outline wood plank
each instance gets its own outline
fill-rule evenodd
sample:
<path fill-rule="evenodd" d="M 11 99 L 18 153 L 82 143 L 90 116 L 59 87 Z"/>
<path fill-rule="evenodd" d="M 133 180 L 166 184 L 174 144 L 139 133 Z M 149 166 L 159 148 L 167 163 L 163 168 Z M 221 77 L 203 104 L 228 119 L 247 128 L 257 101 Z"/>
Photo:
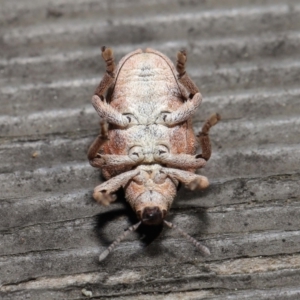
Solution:
<path fill-rule="evenodd" d="M 300 75 L 299 52 L 300 22 L 298 17 L 300 9 L 298 1 L 222 1 L 142 1 L 46 0 L 26 2 L 2 0 L 0 15 L 1 32 L 0 89 L 0 298 L 5 300 L 38 299 L 87 299 L 82 290 L 90 291 L 95 299 L 294 299 L 300 299 L 300 201 L 299 144 L 300 128 L 299 81 Z M 109 207 L 101 207 L 92 198 L 93 188 L 103 180 L 99 171 L 90 166 L 86 157 L 87 148 L 99 130 L 99 119 L 90 102 L 90 98 L 104 71 L 99 49 L 104 44 L 113 46 L 117 59 L 137 48 L 152 47 L 164 52 L 173 60 L 178 49 L 185 48 L 189 54 L 187 70 L 200 88 L 204 101 L 195 114 L 193 124 L 198 132 L 204 120 L 215 110 L 222 115 L 222 122 L 211 131 L 214 152 L 206 167 L 198 172 L 207 176 L 212 184 L 207 190 L 194 192 L 181 188 L 167 218 L 211 249 L 211 256 L 205 257 L 175 231 L 167 228 L 150 230 L 144 226 L 129 236 L 102 262 L 98 261 L 99 254 L 137 219 L 126 204 L 123 192 L 118 192 L 118 201 Z"/>

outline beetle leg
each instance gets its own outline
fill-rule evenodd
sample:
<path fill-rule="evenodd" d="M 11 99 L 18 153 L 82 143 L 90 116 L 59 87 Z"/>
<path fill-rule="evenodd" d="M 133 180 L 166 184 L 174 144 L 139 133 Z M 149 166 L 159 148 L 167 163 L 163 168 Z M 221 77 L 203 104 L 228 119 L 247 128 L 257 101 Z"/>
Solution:
<path fill-rule="evenodd" d="M 177 60 L 176 69 L 178 73 L 178 80 L 186 89 L 190 93 L 189 97 L 178 110 L 170 113 L 168 112 L 163 112 L 160 116 L 164 122 L 159 121 L 159 122 L 168 126 L 172 126 L 187 120 L 192 116 L 194 112 L 200 104 L 202 100 L 201 94 L 198 88 L 186 72 L 185 66 L 187 59 L 186 51 L 182 50 L 177 53 Z"/>
<path fill-rule="evenodd" d="M 123 115 L 112 107 L 111 105 L 107 103 L 105 99 L 104 100 L 104 101 L 101 100 L 98 95 L 94 95 L 92 98 L 92 103 L 99 116 L 105 120 L 109 123 L 117 125 L 121 127 L 125 127 L 131 122 L 131 118 L 128 116 Z"/>
<path fill-rule="evenodd" d="M 221 118 L 219 114 L 215 113 L 214 112 L 206 121 L 202 127 L 202 129 L 200 133 L 196 136 L 199 138 L 200 144 L 202 150 L 202 154 L 198 155 L 200 157 L 207 161 L 210 158 L 212 150 L 211 149 L 211 145 L 209 135 L 209 131 L 212 126 L 216 125 Z"/>
<path fill-rule="evenodd" d="M 128 155 L 124 155 L 104 154 L 97 154 L 97 157 L 96 157 L 91 160 L 90 159 L 90 164 L 94 167 L 98 168 L 107 167 L 112 167 L 119 166 L 121 165 L 125 167 L 138 165 L 140 161 L 138 160 L 134 160 Z"/>
<path fill-rule="evenodd" d="M 200 168 L 204 166 L 206 162 L 204 159 L 199 156 L 195 156 L 187 154 L 175 154 L 167 153 L 159 154 L 155 155 L 155 160 L 162 164 L 164 164 L 170 167 L 182 169 L 196 169 Z"/>
<path fill-rule="evenodd" d="M 113 52 L 111 48 L 106 48 L 105 46 L 101 48 L 102 52 L 102 57 L 104 60 L 106 64 L 106 72 L 103 78 L 96 89 L 95 94 L 99 96 L 100 98 L 104 96 L 108 89 L 112 84 L 114 80 L 115 75 L 114 73 L 115 65 L 114 61 Z"/>
<path fill-rule="evenodd" d="M 187 60 L 187 56 L 186 51 L 182 50 L 177 53 L 177 60 L 176 69 L 178 73 L 178 79 L 181 84 L 188 90 L 188 92 L 194 95 L 197 93 L 199 93 L 199 89 L 198 88 L 186 72 L 185 67 L 186 62 Z"/>
<path fill-rule="evenodd" d="M 181 182 L 185 185 L 190 189 L 192 190 L 199 189 L 203 189 L 207 188 L 209 184 L 208 179 L 204 176 L 199 175 L 191 172 L 178 169 L 168 168 L 162 168 L 161 171 L 166 174 L 171 178 L 173 178 Z"/>
<path fill-rule="evenodd" d="M 167 126 L 173 126 L 189 119 L 194 113 L 197 108 L 200 104 L 202 100 L 202 97 L 200 93 L 196 93 L 193 97 L 182 104 L 180 108 L 173 112 L 162 112 L 158 119 L 155 123 L 162 124 L 163 124 Z"/>
<path fill-rule="evenodd" d="M 136 169 L 129 171 L 118 175 L 110 179 L 99 185 L 94 189 L 93 198 L 98 202 L 104 205 L 108 205 L 112 202 L 116 200 L 116 196 L 112 193 L 116 191 L 121 187 L 124 187 L 131 179 L 138 175 L 140 171 Z"/>
<path fill-rule="evenodd" d="M 94 141 L 90 146 L 88 150 L 88 158 L 90 161 L 97 157 L 98 153 L 98 152 L 100 149 L 105 143 L 105 142 L 109 140 L 108 137 L 108 126 L 107 122 L 103 121 L 101 121 L 100 124 L 100 135 L 98 135 Z"/>
<path fill-rule="evenodd" d="M 200 104 L 202 100 L 202 97 L 198 88 L 186 72 L 185 65 L 187 60 L 187 56 L 186 51 L 182 50 L 177 53 L 177 60 L 176 69 L 178 73 L 178 80 L 186 89 L 190 93 L 189 98 L 183 103 L 182 107 L 174 112 L 170 113 L 166 112 L 163 112 L 160 117 L 163 119 L 163 123 L 168 126 L 172 126 L 187 120 L 187 119 L 191 117 L 194 112 Z"/>
<path fill-rule="evenodd" d="M 197 156 L 200 157 L 206 160 L 206 161 L 210 158 L 211 154 L 211 145 L 209 135 L 209 129 L 216 124 L 217 124 L 220 119 L 220 114 L 213 114 L 204 124 L 201 131 L 198 135 L 202 151 L 202 154 Z M 185 70 L 185 66 L 187 59 L 186 51 L 182 50 L 177 53 L 177 62 L 176 69 L 178 73 L 178 79 L 181 84 L 193 95 L 199 92 L 199 90 L 195 84 L 188 75 Z"/>
<path fill-rule="evenodd" d="M 92 103 L 95 109 L 98 113 L 100 117 L 106 120 L 110 123 L 123 127 L 126 127 L 131 121 L 129 117 L 124 116 L 108 104 L 106 100 L 106 95 L 109 88 L 114 84 L 115 76 L 114 69 L 115 71 L 115 65 L 113 56 L 113 52 L 111 48 L 102 47 L 102 57 L 106 63 L 106 72 L 103 78 L 96 89 L 94 96 L 92 98 Z"/>

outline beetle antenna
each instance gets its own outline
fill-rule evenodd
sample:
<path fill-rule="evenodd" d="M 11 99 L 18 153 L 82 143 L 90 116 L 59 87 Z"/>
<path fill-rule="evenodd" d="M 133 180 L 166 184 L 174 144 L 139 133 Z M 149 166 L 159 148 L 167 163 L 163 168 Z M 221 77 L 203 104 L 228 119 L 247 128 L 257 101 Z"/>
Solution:
<path fill-rule="evenodd" d="M 209 255 L 211 254 L 209 249 L 205 246 L 203 245 L 191 236 L 176 225 L 172 223 L 168 222 L 165 219 L 164 222 L 167 226 L 167 227 L 175 229 L 183 236 L 189 241 L 199 250 L 205 255 Z"/>
<path fill-rule="evenodd" d="M 106 250 L 101 253 L 99 257 L 99 261 L 101 261 L 105 259 L 108 255 L 111 251 L 112 252 L 115 247 L 123 240 L 124 240 L 127 235 L 132 232 L 137 230 L 141 223 L 141 221 L 136 224 L 131 226 L 110 245 Z"/>

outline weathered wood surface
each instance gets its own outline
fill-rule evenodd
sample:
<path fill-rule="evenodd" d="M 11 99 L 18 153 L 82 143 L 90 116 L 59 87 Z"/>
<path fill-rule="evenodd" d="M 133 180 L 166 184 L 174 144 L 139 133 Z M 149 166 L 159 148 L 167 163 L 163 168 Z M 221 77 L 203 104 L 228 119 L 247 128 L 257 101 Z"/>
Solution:
<path fill-rule="evenodd" d="M 300 299 L 300 145 L 300 66 L 299 62 L 300 32 L 300 5 L 298 1 L 169 1 L 154 1 L 36 0 L 30 1 L 0 0 L 0 72 L 0 98 L 1 104 L 0 127 L 0 299 L 84 299 L 82 288 L 91 291 L 96 299 Z M 134 221 L 132 213 L 122 201 L 107 207 L 101 207 L 92 200 L 92 190 L 100 181 L 99 171 L 89 166 L 86 157 L 87 148 L 98 132 L 99 118 L 90 103 L 91 96 L 104 71 L 99 49 L 101 45 L 113 46 L 117 59 L 139 47 L 151 47 L 159 50 L 175 60 L 177 49 L 186 48 L 189 54 L 188 71 L 203 93 L 204 101 L 194 117 L 195 128 L 199 129 L 204 119 L 211 113 L 217 111 L 222 115 L 222 122 L 212 129 L 214 155 L 202 172 L 211 180 L 211 186 L 205 192 L 192 192 L 181 189 L 168 218 L 212 249 L 212 256 L 203 258 L 191 244 L 166 227 L 149 245 L 151 234 L 142 230 L 130 236 L 102 263 L 98 263 L 98 256 L 109 243 Z"/>

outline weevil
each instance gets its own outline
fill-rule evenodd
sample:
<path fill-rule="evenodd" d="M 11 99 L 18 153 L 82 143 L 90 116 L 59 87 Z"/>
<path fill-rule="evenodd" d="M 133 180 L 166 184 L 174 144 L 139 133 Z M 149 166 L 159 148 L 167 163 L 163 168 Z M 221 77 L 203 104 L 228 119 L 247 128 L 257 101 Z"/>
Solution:
<path fill-rule="evenodd" d="M 137 229 L 141 223 L 148 225 L 157 225 L 162 223 L 171 228 L 175 228 L 186 237 L 204 254 L 210 254 L 209 249 L 172 223 L 165 220 L 180 183 L 193 190 L 207 188 L 209 183 L 207 178 L 194 172 L 198 169 L 204 167 L 211 154 L 211 147 L 209 135 L 209 129 L 220 120 L 219 114 L 213 114 L 204 124 L 200 133 L 196 137 L 192 125 L 192 117 L 202 100 L 201 93 L 186 71 L 185 66 L 187 59 L 186 51 L 178 51 L 176 67 L 164 54 L 149 48 L 143 51 L 139 49 L 130 53 L 121 59 L 116 67 L 114 60 L 112 48 L 102 47 L 102 57 L 106 64 L 106 72 L 99 84 L 92 99 L 92 104 L 102 120 L 100 134 L 91 145 L 88 151 L 88 157 L 90 164 L 94 167 L 102 169 L 102 173 L 107 181 L 97 186 L 94 190 L 93 196 L 96 201 L 104 205 L 108 205 L 116 199 L 115 193 L 119 188 L 123 187 L 125 191 L 125 197 L 140 221 L 132 226 L 119 237 L 100 255 L 100 261 L 104 259 L 129 233 Z M 196 154 L 197 145 L 201 146 L 202 154 Z"/>

